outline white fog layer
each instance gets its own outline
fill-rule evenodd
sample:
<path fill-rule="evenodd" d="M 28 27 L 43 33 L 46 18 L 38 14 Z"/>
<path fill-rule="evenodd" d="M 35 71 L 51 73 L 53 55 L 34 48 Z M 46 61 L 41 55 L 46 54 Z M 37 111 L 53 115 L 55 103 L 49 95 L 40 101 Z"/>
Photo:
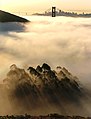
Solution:
<path fill-rule="evenodd" d="M 91 75 L 91 18 L 81 18 L 61 17 L 57 17 L 53 18 L 51 17 L 33 16 L 29 16 L 31 17 L 27 17 L 31 22 L 26 24 L 18 23 L 0 23 L 0 76 L 1 80 L 3 79 L 8 71 L 9 66 L 13 64 L 17 64 L 20 67 L 27 69 L 28 66 L 36 66 L 36 65 L 44 63 L 44 62 L 50 64 L 54 69 L 56 66 L 60 66 L 65 67 L 75 75 L 79 78 L 80 81 L 84 82 L 89 84 Z"/>

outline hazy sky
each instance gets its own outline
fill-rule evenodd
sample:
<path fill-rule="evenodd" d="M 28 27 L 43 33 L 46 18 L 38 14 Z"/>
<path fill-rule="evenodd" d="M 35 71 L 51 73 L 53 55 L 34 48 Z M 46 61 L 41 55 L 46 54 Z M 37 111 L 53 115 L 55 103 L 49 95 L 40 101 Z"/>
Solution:
<path fill-rule="evenodd" d="M 0 9 L 12 12 L 12 11 L 15 12 L 22 12 L 20 11 L 24 12 L 27 11 L 28 13 L 28 11 L 32 13 L 35 12 L 40 12 L 44 11 L 48 9 L 52 6 L 54 6 L 54 5 L 63 10 L 76 10 L 87 11 L 91 11 L 91 0 L 0 0 Z"/>

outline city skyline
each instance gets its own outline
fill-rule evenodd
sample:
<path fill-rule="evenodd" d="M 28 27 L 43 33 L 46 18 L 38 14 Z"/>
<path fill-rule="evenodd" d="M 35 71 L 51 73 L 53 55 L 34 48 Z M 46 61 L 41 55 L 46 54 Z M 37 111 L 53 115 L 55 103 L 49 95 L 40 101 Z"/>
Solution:
<path fill-rule="evenodd" d="M 14 1 L 10 0 L 0 0 L 0 9 L 5 11 L 12 12 L 23 12 L 27 11 L 25 12 L 30 12 L 31 14 L 37 12 L 42 12 L 48 9 L 49 8 L 51 8 L 51 6 L 55 6 L 61 9 L 66 11 L 66 10 L 70 11 L 81 12 L 91 12 L 91 7 L 90 9 L 91 5 L 91 0 L 82 0 L 84 1 L 80 0 L 63 0 L 65 1 L 61 0 L 49 0 L 51 1 L 47 0 L 37 0 L 39 1 L 33 0 L 27 0 L 22 2 L 21 0 L 12 0 Z"/>

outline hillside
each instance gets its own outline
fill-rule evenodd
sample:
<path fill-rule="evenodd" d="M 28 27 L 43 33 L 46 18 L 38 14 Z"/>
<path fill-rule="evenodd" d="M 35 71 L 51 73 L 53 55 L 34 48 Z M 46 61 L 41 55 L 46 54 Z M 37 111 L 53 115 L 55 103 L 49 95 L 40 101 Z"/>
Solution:
<path fill-rule="evenodd" d="M 0 10 L 0 22 L 28 22 L 28 20 L 23 18 L 10 13 Z"/>
<path fill-rule="evenodd" d="M 91 119 L 91 117 L 87 117 L 77 116 L 65 116 L 57 114 L 50 114 L 43 116 L 44 115 L 37 116 L 33 116 L 26 114 L 24 115 L 15 115 L 7 116 L 9 115 L 5 116 L 0 116 L 1 119 L 7 119 L 5 118 L 10 119 Z"/>

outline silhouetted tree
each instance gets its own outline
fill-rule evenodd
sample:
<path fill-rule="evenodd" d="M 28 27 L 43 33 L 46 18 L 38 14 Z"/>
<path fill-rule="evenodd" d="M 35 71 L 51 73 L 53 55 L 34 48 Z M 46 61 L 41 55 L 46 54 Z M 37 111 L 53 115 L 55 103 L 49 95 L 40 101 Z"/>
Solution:
<path fill-rule="evenodd" d="M 42 69 L 47 70 L 51 70 L 51 68 L 48 64 L 44 63 L 42 66 Z"/>

